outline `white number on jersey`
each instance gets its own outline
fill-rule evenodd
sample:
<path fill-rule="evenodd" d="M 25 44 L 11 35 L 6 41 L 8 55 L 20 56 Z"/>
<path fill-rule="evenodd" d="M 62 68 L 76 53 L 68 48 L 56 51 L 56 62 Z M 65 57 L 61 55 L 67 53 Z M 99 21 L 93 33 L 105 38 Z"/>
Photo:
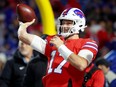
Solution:
<path fill-rule="evenodd" d="M 62 68 L 64 64 L 66 63 L 66 60 L 63 60 L 55 69 L 52 68 L 52 65 L 54 60 L 54 57 L 55 57 L 56 51 L 52 51 L 51 56 L 52 56 L 51 60 L 50 60 L 49 69 L 48 69 L 48 73 L 55 72 L 55 73 L 59 73 L 59 74 L 62 73 Z M 54 70 L 54 71 L 53 71 Z"/>

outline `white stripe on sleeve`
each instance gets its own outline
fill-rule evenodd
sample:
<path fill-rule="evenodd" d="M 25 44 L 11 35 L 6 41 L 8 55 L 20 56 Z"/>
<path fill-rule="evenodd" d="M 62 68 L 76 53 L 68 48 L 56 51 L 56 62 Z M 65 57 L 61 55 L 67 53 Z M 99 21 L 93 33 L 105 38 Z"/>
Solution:
<path fill-rule="evenodd" d="M 84 45 L 82 48 L 86 47 L 95 49 L 97 51 L 99 50 L 95 47 L 90 45 Z"/>

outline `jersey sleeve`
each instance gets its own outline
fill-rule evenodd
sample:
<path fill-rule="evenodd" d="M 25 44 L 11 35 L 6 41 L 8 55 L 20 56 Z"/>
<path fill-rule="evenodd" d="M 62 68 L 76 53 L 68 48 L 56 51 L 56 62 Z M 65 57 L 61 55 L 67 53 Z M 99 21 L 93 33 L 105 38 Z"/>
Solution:
<path fill-rule="evenodd" d="M 50 41 L 53 36 L 49 36 L 44 40 L 46 41 L 45 54 L 48 58 L 49 57 L 51 56 L 51 52 L 53 47 L 53 44 L 50 43 Z"/>
<path fill-rule="evenodd" d="M 90 62 L 94 60 L 97 54 L 98 50 L 98 46 L 95 41 L 88 39 L 86 39 L 86 41 L 85 39 L 83 43 L 82 41 L 82 45 L 81 49 L 78 54 L 79 55 L 83 57 L 88 60 L 88 64 L 92 63 Z"/>
<path fill-rule="evenodd" d="M 83 46 L 82 47 L 83 51 L 84 49 L 87 50 L 88 50 L 92 52 L 93 54 L 93 58 L 95 58 L 97 54 L 98 50 L 98 46 L 96 42 L 92 40 L 87 40 Z"/>

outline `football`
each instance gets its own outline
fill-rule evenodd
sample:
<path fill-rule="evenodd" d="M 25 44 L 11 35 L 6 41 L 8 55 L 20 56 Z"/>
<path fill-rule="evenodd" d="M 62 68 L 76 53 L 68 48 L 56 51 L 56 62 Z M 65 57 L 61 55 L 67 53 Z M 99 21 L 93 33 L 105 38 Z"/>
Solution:
<path fill-rule="evenodd" d="M 22 23 L 33 21 L 31 20 L 36 19 L 36 16 L 34 10 L 29 6 L 25 4 L 20 3 L 22 4 L 17 4 L 16 9 L 17 17 L 19 21 L 24 22 Z"/>

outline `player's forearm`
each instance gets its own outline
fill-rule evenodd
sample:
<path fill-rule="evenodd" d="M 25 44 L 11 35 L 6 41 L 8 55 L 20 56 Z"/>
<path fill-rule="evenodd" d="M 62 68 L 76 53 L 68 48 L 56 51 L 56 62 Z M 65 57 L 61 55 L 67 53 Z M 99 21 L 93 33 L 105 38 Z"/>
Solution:
<path fill-rule="evenodd" d="M 86 59 L 73 53 L 73 52 L 64 45 L 60 45 L 62 46 L 58 47 L 58 50 L 61 55 L 64 59 L 69 61 L 72 65 L 81 71 L 82 71 L 87 67 L 88 63 Z"/>
<path fill-rule="evenodd" d="M 81 71 L 82 71 L 86 68 L 88 64 L 86 59 L 73 53 L 73 54 L 70 55 L 67 60 L 76 68 Z"/>

